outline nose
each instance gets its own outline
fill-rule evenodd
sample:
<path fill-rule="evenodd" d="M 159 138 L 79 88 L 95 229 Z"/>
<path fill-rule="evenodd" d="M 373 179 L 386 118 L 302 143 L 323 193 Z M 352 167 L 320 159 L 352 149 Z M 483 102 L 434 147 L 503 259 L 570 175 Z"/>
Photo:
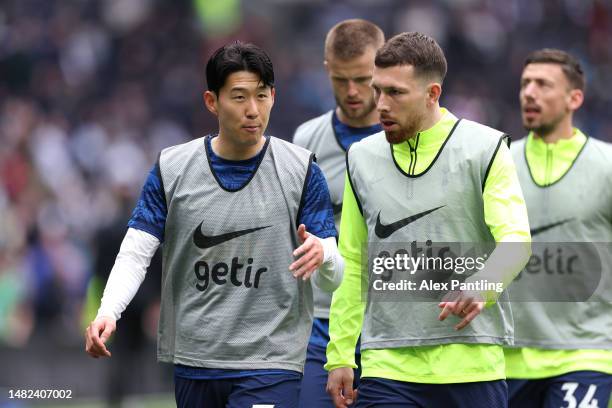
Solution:
<path fill-rule="evenodd" d="M 376 96 L 376 108 L 378 112 L 388 112 L 390 109 L 384 94 L 385 93 L 381 92 Z"/>
<path fill-rule="evenodd" d="M 356 83 L 352 80 L 349 80 L 348 83 L 347 95 L 350 97 L 354 97 L 358 95 L 358 91 Z"/>
<path fill-rule="evenodd" d="M 537 89 L 537 88 L 534 82 L 529 82 L 523 87 L 522 92 L 523 96 L 528 99 L 533 100 L 535 96 Z"/>
<path fill-rule="evenodd" d="M 245 107 L 245 113 L 246 117 L 250 119 L 254 119 L 258 117 L 258 105 L 255 99 L 251 97 Z"/>

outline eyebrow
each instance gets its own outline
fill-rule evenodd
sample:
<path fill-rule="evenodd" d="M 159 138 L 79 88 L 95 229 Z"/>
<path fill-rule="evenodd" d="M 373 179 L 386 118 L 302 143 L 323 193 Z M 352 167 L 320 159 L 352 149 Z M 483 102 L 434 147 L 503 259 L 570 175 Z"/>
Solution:
<path fill-rule="evenodd" d="M 251 89 L 246 87 L 241 86 L 237 86 L 230 89 L 230 92 L 238 91 L 242 91 L 247 92 Z M 263 85 L 261 85 L 256 88 L 257 91 L 264 90 L 268 89 L 270 87 Z"/>
<path fill-rule="evenodd" d="M 526 77 L 522 77 L 520 81 L 522 83 L 528 81 L 536 81 L 548 83 L 552 83 L 555 82 L 551 80 L 547 77 L 545 76 L 524 76 Z"/>
<path fill-rule="evenodd" d="M 337 79 L 345 79 L 349 80 L 364 79 L 372 78 L 372 75 L 363 75 L 348 77 L 350 76 L 336 75 L 332 75 L 332 78 Z"/>
<path fill-rule="evenodd" d="M 371 86 L 374 88 L 382 90 L 394 89 L 407 91 L 410 89 L 405 87 L 397 85 L 380 85 L 375 83 L 371 83 Z"/>

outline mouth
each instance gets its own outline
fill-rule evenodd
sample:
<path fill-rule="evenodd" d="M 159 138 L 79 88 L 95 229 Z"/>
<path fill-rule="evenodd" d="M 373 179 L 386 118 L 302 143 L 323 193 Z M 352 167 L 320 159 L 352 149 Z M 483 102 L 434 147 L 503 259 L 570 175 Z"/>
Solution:
<path fill-rule="evenodd" d="M 362 106 L 364 104 L 360 101 L 346 101 L 346 105 L 350 108 L 352 109 L 356 109 Z"/>
<path fill-rule="evenodd" d="M 256 133 L 260 128 L 260 126 L 258 125 L 244 125 L 246 126 L 242 126 L 242 129 L 250 133 Z"/>
<path fill-rule="evenodd" d="M 388 131 L 392 130 L 399 126 L 396 122 L 390 119 L 385 118 L 381 118 L 380 121 L 382 125 L 383 129 L 383 130 Z"/>
<path fill-rule="evenodd" d="M 537 106 L 533 105 L 528 105 L 523 108 L 523 115 L 527 118 L 532 118 L 540 114 L 541 112 L 541 108 Z"/>

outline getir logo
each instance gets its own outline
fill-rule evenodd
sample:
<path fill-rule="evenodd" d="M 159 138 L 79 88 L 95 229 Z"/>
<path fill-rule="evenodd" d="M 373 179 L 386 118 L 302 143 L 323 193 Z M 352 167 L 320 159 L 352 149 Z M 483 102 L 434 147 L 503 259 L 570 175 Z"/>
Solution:
<path fill-rule="evenodd" d="M 253 268 L 253 258 L 247 258 L 246 263 L 237 257 L 233 257 L 230 263 L 220 262 L 210 264 L 204 260 L 197 261 L 194 266 L 194 273 L 198 282 L 195 286 L 200 291 L 205 291 L 211 283 L 218 285 L 224 285 L 228 282 L 237 287 L 244 285 L 247 288 L 258 288 L 262 276 L 268 269 L 267 267 L 257 268 Z M 240 237 L 271 226 L 266 226 L 230 232 L 214 236 L 207 236 L 202 233 L 201 229 L 202 223 L 195 229 L 193 236 L 193 241 L 196 246 L 203 249 L 207 249 L 222 244 L 239 237 Z"/>

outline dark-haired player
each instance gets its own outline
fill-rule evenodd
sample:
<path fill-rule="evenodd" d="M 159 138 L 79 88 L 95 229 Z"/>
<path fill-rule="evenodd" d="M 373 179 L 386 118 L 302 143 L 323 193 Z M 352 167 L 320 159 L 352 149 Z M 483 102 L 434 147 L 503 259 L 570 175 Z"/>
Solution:
<path fill-rule="evenodd" d="M 404 301 L 373 301 L 370 295 L 362 302 L 362 251 L 368 242 L 378 245 L 418 242 L 486 242 L 497 246 L 486 264 L 506 242 L 521 242 L 512 266 L 496 273 L 510 280 L 522 269 L 529 256 L 529 228 L 525 206 L 505 135 L 501 132 L 469 120 L 459 119 L 438 104 L 447 67 L 443 51 L 432 38 L 418 33 L 402 33 L 390 39 L 377 51 L 372 81 L 383 131 L 353 144 L 347 154 L 347 170 L 340 231 L 340 250 L 346 262 L 344 281 L 333 296 L 330 313 L 330 341 L 327 349 L 328 389 L 337 407 L 346 407 L 356 400 L 352 387 L 355 344 L 360 333 L 362 374 L 356 401 L 357 407 L 505 407 L 507 403 L 503 347 L 512 340 L 512 322 L 508 302 L 498 302 L 485 293 L 462 292 L 453 301 L 438 303 L 411 300 L 411 292 L 403 292 Z"/>
<path fill-rule="evenodd" d="M 295 408 L 312 320 L 313 311 L 311 281 L 324 290 L 333 291 L 341 282 L 342 262 L 337 250 L 332 208 L 325 180 L 310 151 L 264 134 L 275 97 L 273 66 L 264 51 L 254 45 L 237 42 L 222 47 L 213 54 L 206 66 L 207 90 L 204 95 L 205 106 L 218 118 L 219 132 L 184 144 L 164 149 L 146 182 L 106 287 L 98 315 L 86 331 L 86 351 L 94 357 L 111 356 L 104 344 L 115 329 L 115 323 L 142 282 L 147 265 L 156 248 L 163 242 L 162 296 L 158 338 L 158 360 L 175 364 L 175 394 L 178 407 L 238 408 L 264 406 Z"/>
<path fill-rule="evenodd" d="M 515 348 L 505 348 L 510 407 L 525 408 L 554 407 L 607 408 L 612 390 L 612 319 L 610 269 L 612 265 L 609 244 L 612 240 L 612 145 L 589 137 L 573 126 L 573 116 L 584 101 L 585 77 L 579 61 L 569 53 L 556 49 L 542 49 L 533 52 L 526 59 L 521 78 L 519 94 L 523 124 L 529 132 L 528 136 L 512 145 L 512 152 L 527 206 L 534 243 L 534 250 L 558 243 L 608 243 L 601 256 L 603 281 L 587 278 L 602 286 L 587 302 L 571 302 L 560 297 L 558 302 L 517 301 L 512 304 L 515 321 Z M 543 286 L 536 283 L 524 286 L 528 297 L 535 300 L 554 295 L 550 293 L 563 276 L 547 272 Z M 522 279 L 531 279 L 537 271 L 537 264 L 530 262 L 529 272 Z M 596 270 L 588 270 L 584 276 L 595 274 Z"/>

